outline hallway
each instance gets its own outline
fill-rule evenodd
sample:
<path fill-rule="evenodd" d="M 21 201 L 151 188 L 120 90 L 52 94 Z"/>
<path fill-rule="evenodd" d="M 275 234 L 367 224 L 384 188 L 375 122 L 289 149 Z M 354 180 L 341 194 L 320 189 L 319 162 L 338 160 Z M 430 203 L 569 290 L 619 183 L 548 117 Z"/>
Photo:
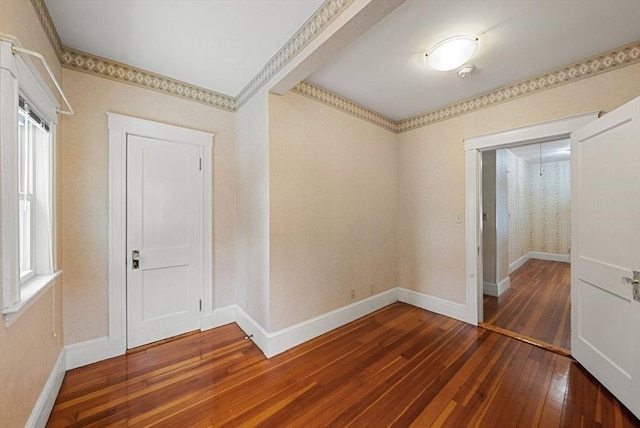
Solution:
<path fill-rule="evenodd" d="M 570 308 L 570 281 L 571 267 L 569 263 L 532 259 L 511 274 L 511 286 L 500 297 L 484 296 L 484 322 L 564 349 L 570 351 L 570 327 L 571 323 Z"/>

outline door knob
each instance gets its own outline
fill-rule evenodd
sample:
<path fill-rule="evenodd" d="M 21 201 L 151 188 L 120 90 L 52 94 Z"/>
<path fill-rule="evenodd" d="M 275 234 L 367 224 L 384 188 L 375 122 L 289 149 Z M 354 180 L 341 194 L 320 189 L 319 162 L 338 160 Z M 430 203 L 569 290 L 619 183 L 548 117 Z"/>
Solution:
<path fill-rule="evenodd" d="M 630 285 L 632 288 L 633 297 L 635 301 L 640 301 L 640 271 L 633 271 L 633 277 L 631 278 L 627 277 L 623 277 L 622 280 L 624 285 Z"/>
<path fill-rule="evenodd" d="M 139 263 L 140 257 L 139 250 L 132 250 L 132 269 L 139 269 Z"/>

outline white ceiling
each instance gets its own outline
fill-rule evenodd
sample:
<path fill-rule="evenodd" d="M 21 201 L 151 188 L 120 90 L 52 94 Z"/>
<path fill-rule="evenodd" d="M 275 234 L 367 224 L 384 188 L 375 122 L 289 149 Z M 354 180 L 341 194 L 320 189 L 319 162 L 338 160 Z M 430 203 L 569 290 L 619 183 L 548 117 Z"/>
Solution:
<path fill-rule="evenodd" d="M 342 51 L 328 64 L 306 79 L 395 120 L 405 119 L 443 106 L 562 66 L 640 39 L 640 0 L 631 0 L 407 0 L 375 26 Z M 477 69 L 463 80 L 454 72 L 440 72 L 427 69 L 423 61 L 424 54 L 435 44 L 445 38 L 462 34 L 476 35 L 479 39 L 479 50 L 472 62 Z"/>
<path fill-rule="evenodd" d="M 509 148 L 508 150 L 518 157 L 531 164 L 535 164 L 552 162 L 570 160 L 570 139 L 563 139 L 549 142 L 532 144 Z"/>
<path fill-rule="evenodd" d="M 309 76 L 308 80 L 393 119 L 400 120 L 515 82 L 640 39 L 640 0 L 408 0 Z M 45 0 L 64 45 L 180 80 L 235 97 L 320 5 L 321 0 Z M 423 54 L 441 39 L 458 34 L 471 34 L 479 36 L 479 51 L 473 62 L 478 69 L 463 80 L 453 72 L 438 72 L 427 69 L 423 63 Z"/>
<path fill-rule="evenodd" d="M 323 2 L 321 0 L 87 0 L 44 0 L 64 45 L 192 84 L 230 96 L 236 96 Z"/>

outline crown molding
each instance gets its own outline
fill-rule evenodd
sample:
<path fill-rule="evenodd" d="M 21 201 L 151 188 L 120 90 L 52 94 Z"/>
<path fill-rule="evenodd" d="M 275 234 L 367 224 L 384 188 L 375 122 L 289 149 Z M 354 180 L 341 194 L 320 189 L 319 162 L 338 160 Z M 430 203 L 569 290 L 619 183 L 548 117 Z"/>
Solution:
<path fill-rule="evenodd" d="M 555 87 L 607 72 L 628 65 L 640 62 L 640 40 L 630 44 L 587 58 L 534 77 L 501 87 L 497 89 L 448 105 L 438 109 L 399 121 L 397 131 L 401 133 L 488 107 Z"/>
<path fill-rule="evenodd" d="M 323 103 L 343 112 L 347 113 L 381 127 L 392 132 L 397 133 L 398 122 L 388 118 L 380 114 L 339 95 L 319 86 L 313 84 L 307 81 L 302 81 L 291 90 L 319 102 Z"/>
<path fill-rule="evenodd" d="M 236 111 L 236 102 L 235 98 L 164 76 L 124 64 L 66 47 L 64 47 L 61 63 L 64 67 L 100 76 L 109 79 L 165 93 L 229 111 Z"/>
<path fill-rule="evenodd" d="M 350 5 L 356 0 L 326 0 L 314 13 L 284 45 L 267 63 L 255 77 L 241 90 L 236 99 L 238 109 L 243 105 L 266 83 L 279 71 L 287 64 L 337 17 Z"/>

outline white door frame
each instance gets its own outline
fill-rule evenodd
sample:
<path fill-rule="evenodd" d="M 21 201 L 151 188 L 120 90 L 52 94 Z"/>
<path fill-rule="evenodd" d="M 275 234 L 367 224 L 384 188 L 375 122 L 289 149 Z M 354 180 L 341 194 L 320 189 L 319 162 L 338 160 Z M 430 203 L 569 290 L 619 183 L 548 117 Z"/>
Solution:
<path fill-rule="evenodd" d="M 600 111 L 596 111 L 575 116 L 527 126 L 464 139 L 465 161 L 466 215 L 466 263 L 467 305 L 468 321 L 476 325 L 483 319 L 483 281 L 481 245 L 482 240 L 481 203 L 482 205 L 481 155 L 482 151 L 568 138 L 573 131 L 598 118 Z"/>
<path fill-rule="evenodd" d="M 202 229 L 203 233 L 202 288 L 203 304 L 201 319 L 212 314 L 213 308 L 212 297 L 213 293 L 212 270 L 213 241 L 212 236 L 212 154 L 214 134 L 136 118 L 108 112 L 109 146 L 109 310 L 108 357 L 125 354 L 127 341 L 126 306 L 126 177 L 127 135 L 129 134 L 179 143 L 195 145 L 202 147 L 203 189 L 203 206 Z"/>

